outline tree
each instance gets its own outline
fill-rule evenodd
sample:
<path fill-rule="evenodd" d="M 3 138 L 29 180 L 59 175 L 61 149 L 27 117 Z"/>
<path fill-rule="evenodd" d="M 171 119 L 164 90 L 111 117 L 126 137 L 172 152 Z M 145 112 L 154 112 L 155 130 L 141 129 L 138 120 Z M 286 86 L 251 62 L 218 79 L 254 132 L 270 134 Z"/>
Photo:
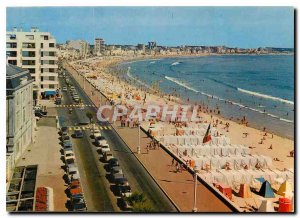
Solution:
<path fill-rule="evenodd" d="M 89 119 L 91 124 L 92 121 L 93 115 L 90 111 L 89 111 L 88 112 L 87 110 L 86 115 Z"/>
<path fill-rule="evenodd" d="M 127 197 L 127 199 L 130 205 L 132 205 L 132 208 L 133 212 L 154 212 L 154 209 L 152 205 L 143 193 L 139 193 L 135 192 L 129 197 Z"/>

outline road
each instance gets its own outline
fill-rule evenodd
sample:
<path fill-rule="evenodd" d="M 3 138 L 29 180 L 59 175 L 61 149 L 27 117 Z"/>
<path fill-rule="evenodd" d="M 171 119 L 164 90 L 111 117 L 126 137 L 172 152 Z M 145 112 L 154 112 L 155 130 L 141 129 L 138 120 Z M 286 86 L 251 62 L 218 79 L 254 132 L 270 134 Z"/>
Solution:
<path fill-rule="evenodd" d="M 75 153 L 78 166 L 81 177 L 81 181 L 88 208 L 88 211 L 109 211 L 114 212 L 121 211 L 118 205 L 117 199 L 114 195 L 114 188 L 113 184 L 109 183 L 108 174 L 105 169 L 105 164 L 99 161 L 99 156 L 96 151 L 96 147 L 92 143 L 89 130 L 85 130 L 83 139 L 72 139 L 74 144 Z M 128 147 L 110 125 L 109 123 L 102 123 L 98 122 L 97 125 L 107 127 L 100 132 L 106 138 L 114 156 L 118 158 L 121 167 L 132 188 L 133 192 L 135 191 L 144 193 L 152 204 L 156 212 L 177 212 L 175 207 L 140 163 Z M 75 112 L 69 115 L 67 107 L 58 107 L 58 115 L 61 126 L 76 126 L 80 116 L 84 116 L 87 111 L 93 112 L 92 113 L 96 122 L 96 107 L 85 107 L 79 112 Z M 92 105 L 92 103 L 85 93 L 72 77 L 71 81 L 75 87 L 84 105 Z M 69 93 L 67 92 L 63 92 L 63 105 L 70 105 L 74 104 Z M 61 87 L 64 86 L 64 81 L 60 76 L 59 80 Z"/>

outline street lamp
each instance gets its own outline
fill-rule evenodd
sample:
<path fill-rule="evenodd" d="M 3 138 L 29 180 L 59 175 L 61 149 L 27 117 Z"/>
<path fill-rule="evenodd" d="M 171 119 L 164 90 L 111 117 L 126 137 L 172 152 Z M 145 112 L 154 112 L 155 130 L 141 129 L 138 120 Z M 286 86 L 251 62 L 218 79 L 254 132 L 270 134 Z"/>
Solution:
<path fill-rule="evenodd" d="M 197 212 L 196 202 L 197 196 L 197 173 L 199 172 L 198 167 L 195 163 L 194 169 L 193 167 L 194 173 L 194 204 L 192 212 Z"/>
<path fill-rule="evenodd" d="M 140 140 L 140 124 L 139 122 L 138 131 L 138 143 L 137 150 L 137 154 L 140 154 L 141 153 Z"/>

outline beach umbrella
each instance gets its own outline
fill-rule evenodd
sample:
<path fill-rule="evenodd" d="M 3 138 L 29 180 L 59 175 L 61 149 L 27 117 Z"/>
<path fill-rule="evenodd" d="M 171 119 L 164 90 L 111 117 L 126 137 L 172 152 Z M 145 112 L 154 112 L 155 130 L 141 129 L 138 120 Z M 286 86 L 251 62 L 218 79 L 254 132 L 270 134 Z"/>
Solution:
<path fill-rule="evenodd" d="M 259 191 L 259 195 L 265 198 L 274 198 L 275 196 L 270 183 L 266 180 L 265 180 L 262 185 Z"/>
<path fill-rule="evenodd" d="M 289 183 L 287 179 L 285 182 L 283 182 L 277 192 L 277 194 L 285 197 L 291 195 L 292 193 L 292 186 L 290 182 Z"/>
<path fill-rule="evenodd" d="M 258 177 L 260 178 L 256 178 L 256 180 L 262 183 L 264 183 L 266 180 L 262 177 Z"/>

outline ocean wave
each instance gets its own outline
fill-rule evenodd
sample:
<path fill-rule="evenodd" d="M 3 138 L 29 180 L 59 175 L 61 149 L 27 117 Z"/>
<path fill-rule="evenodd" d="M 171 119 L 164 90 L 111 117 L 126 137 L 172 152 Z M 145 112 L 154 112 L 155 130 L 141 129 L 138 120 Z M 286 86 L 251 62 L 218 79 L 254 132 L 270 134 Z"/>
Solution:
<path fill-rule="evenodd" d="M 170 65 L 174 66 L 180 64 L 180 62 L 175 62 Z"/>
<path fill-rule="evenodd" d="M 220 97 L 203 92 L 197 90 L 192 87 L 188 86 L 188 84 L 175 78 L 171 77 L 165 76 L 166 79 L 175 83 L 185 88 L 208 97 L 232 104 L 233 105 L 235 105 L 241 108 L 245 108 L 252 111 L 262 114 L 264 114 L 273 118 L 278 119 L 285 122 L 293 123 L 293 121 L 282 118 L 273 114 L 267 113 L 258 109 L 250 107 L 247 106 L 240 103 L 235 102 L 230 100 L 224 99 Z"/>
<path fill-rule="evenodd" d="M 294 121 L 293 120 L 289 120 L 282 118 L 279 119 L 282 121 L 289 122 L 290 123 L 294 123 Z"/>
<path fill-rule="evenodd" d="M 156 61 L 151 61 L 150 64 L 152 64 L 156 63 Z"/>
<path fill-rule="evenodd" d="M 252 95 L 263 98 L 267 99 L 271 99 L 275 101 L 279 101 L 285 103 L 294 105 L 294 103 L 295 102 L 291 101 L 277 97 L 272 96 L 264 94 L 263 94 L 256 92 L 251 91 L 239 88 L 237 88 L 238 91 Z"/>

